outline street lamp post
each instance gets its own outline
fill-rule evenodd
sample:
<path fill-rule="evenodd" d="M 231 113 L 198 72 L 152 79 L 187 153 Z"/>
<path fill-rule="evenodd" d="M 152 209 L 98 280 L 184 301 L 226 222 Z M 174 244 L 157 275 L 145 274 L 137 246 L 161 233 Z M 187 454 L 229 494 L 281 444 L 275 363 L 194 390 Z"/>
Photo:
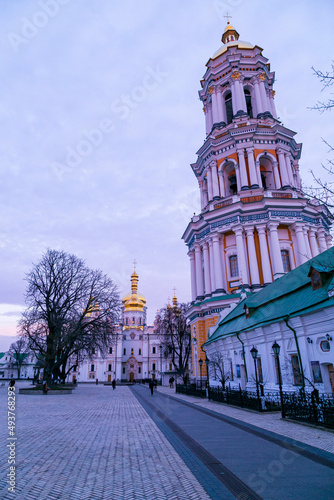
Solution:
<path fill-rule="evenodd" d="M 202 370 L 203 360 L 201 359 L 199 359 L 198 364 L 199 362 L 200 370 L 200 385 L 202 391 Z"/>
<path fill-rule="evenodd" d="M 279 388 L 280 393 L 281 409 L 282 418 L 285 418 L 285 413 L 283 397 L 282 385 L 282 381 L 280 364 L 280 360 L 279 356 L 280 352 L 280 346 L 275 339 L 274 345 L 273 343 L 272 348 L 277 360 Z"/>
<path fill-rule="evenodd" d="M 161 385 L 162 387 L 162 345 L 159 346 L 160 352 L 160 371 Z"/>
<path fill-rule="evenodd" d="M 256 361 L 258 353 L 258 350 L 257 350 L 254 345 L 253 347 L 250 351 L 254 361 L 255 375 L 256 383 L 256 387 L 258 403 L 259 411 L 261 411 L 261 404 L 259 394 L 259 388 L 257 372 L 257 366 Z"/>
<path fill-rule="evenodd" d="M 205 362 L 206 360 L 207 374 L 207 395 L 209 401 L 210 399 L 210 393 L 209 376 L 209 366 L 210 362 L 209 358 L 206 357 Z"/>

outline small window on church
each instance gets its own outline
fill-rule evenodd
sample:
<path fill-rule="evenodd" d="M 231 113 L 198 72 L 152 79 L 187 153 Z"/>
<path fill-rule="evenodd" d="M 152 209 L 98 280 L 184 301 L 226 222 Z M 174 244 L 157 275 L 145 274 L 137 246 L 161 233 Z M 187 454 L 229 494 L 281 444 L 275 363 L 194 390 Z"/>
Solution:
<path fill-rule="evenodd" d="M 128 318 L 126 318 L 126 325 L 128 325 Z"/>
<path fill-rule="evenodd" d="M 312 268 L 310 273 L 309 275 L 311 279 L 312 287 L 313 290 L 316 290 L 322 287 L 323 286 L 322 283 L 321 275 L 320 274 L 316 269 Z"/>
<path fill-rule="evenodd" d="M 110 364 L 108 364 L 108 371 L 111 371 L 112 367 L 111 369 L 112 365 Z"/>
<path fill-rule="evenodd" d="M 133 348 L 131 348 L 131 355 L 133 355 Z"/>
<path fill-rule="evenodd" d="M 152 353 L 155 354 L 156 352 L 156 347 L 152 347 Z"/>
<path fill-rule="evenodd" d="M 132 323 L 135 324 L 135 317 L 132 318 Z"/>
<path fill-rule="evenodd" d="M 123 353 L 123 355 L 126 355 L 126 348 L 124 348 Z"/>
<path fill-rule="evenodd" d="M 93 373 L 94 369 L 94 364 L 91 364 L 91 370 Z"/>
<path fill-rule="evenodd" d="M 244 91 L 246 103 L 247 113 L 250 118 L 253 118 L 253 114 L 251 98 L 250 91 L 248 90 L 246 90 Z"/>
<path fill-rule="evenodd" d="M 125 374 L 125 367 L 123 367 L 123 374 Z"/>
<path fill-rule="evenodd" d="M 138 367 L 138 373 L 141 374 L 141 367 Z"/>
<path fill-rule="evenodd" d="M 152 363 L 152 370 L 155 371 L 156 369 L 156 364 L 154 363 Z"/>
<path fill-rule="evenodd" d="M 141 355 L 141 349 L 139 349 L 139 355 Z"/>
<path fill-rule="evenodd" d="M 111 346 L 109 349 L 109 354 L 112 354 L 113 351 Z"/>
<path fill-rule="evenodd" d="M 92 354 L 95 354 L 95 348 L 92 348 Z"/>
<path fill-rule="evenodd" d="M 232 98 L 232 93 L 228 93 L 225 97 L 226 114 L 227 120 L 227 124 L 231 123 L 233 118 Z"/>
<path fill-rule="evenodd" d="M 237 255 L 233 255 L 229 257 L 230 271 L 231 277 L 237 277 L 239 276 L 238 265 Z"/>
<path fill-rule="evenodd" d="M 139 325 L 143 324 L 142 323 L 142 319 L 140 317 L 139 321 Z"/>
<path fill-rule="evenodd" d="M 289 251 L 287 250 L 281 250 L 281 253 L 283 265 L 283 269 L 285 273 L 290 272 L 291 270 L 290 259 L 289 255 Z"/>

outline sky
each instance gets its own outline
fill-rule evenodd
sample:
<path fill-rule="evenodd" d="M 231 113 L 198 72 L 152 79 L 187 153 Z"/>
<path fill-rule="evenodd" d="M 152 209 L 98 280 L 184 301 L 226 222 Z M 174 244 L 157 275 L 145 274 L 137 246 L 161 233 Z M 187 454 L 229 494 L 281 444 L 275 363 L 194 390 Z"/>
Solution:
<path fill-rule="evenodd" d="M 329 72 L 332 59 L 334 2 L 330 0 L 270 0 L 139 0 L 0 0 L 0 112 L 1 132 L 0 155 L 0 351 L 7 349 L 16 334 L 16 325 L 24 308 L 25 276 L 48 248 L 63 250 L 84 259 L 89 267 L 101 269 L 116 282 L 121 296 L 129 292 L 134 259 L 139 277 L 139 291 L 147 298 L 148 322 L 152 323 L 157 309 L 165 306 L 175 287 L 179 302 L 190 301 L 190 269 L 187 249 L 181 237 L 192 215 L 200 211 L 199 188 L 190 166 L 205 138 L 204 116 L 198 94 L 207 61 L 220 46 L 228 12 L 241 39 L 260 46 L 276 74 L 275 99 L 278 114 L 284 125 L 297 132 L 296 141 L 303 143 L 300 171 L 305 184 L 311 184 L 310 168 L 321 174 L 321 166 L 328 158 L 328 148 L 321 139 L 331 142 L 334 133 L 333 112 L 321 113 L 308 109 L 327 96 L 311 67 Z"/>

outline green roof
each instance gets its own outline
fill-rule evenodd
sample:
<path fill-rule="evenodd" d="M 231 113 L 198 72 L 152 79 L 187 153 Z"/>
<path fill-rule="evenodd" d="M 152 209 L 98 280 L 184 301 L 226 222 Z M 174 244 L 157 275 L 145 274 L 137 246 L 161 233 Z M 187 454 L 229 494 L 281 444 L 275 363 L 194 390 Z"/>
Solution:
<path fill-rule="evenodd" d="M 329 296 L 327 292 L 332 292 L 334 285 L 334 247 L 315 257 L 268 285 L 258 292 L 243 300 L 220 322 L 218 327 L 206 344 L 216 341 L 224 337 L 282 320 L 285 318 L 307 313 L 325 307 L 334 305 L 334 296 Z M 322 274 L 322 287 L 313 291 L 309 274 L 312 267 Z M 249 308 L 249 315 L 246 319 L 245 307 Z"/>

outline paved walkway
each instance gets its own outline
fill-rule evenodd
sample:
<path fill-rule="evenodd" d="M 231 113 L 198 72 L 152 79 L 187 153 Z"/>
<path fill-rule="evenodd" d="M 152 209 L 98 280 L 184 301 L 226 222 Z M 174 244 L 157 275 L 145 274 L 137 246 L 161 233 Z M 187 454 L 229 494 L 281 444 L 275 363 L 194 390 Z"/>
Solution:
<path fill-rule="evenodd" d="M 204 408 L 210 409 L 218 413 L 241 421 L 272 432 L 318 448 L 334 454 L 334 432 L 330 430 L 324 430 L 320 428 L 308 426 L 286 420 L 281 419 L 281 412 L 259 414 L 259 413 L 246 410 L 194 397 L 187 396 L 175 393 L 175 390 L 168 387 L 158 387 L 158 391 L 164 394 L 172 396 L 178 399 L 190 402 Z"/>
<path fill-rule="evenodd" d="M 52 396 L 19 395 L 17 399 L 16 494 L 9 493 L 6 475 L 9 471 L 6 446 L 8 434 L 7 427 L 7 388 L 0 388 L 1 464 L 0 498 L 22 500 L 138 500 L 209 500 L 209 497 L 181 458 L 127 387 L 118 387 L 114 392 L 111 387 L 82 385 L 78 387 L 72 395 Z"/>
<path fill-rule="evenodd" d="M 262 415 L 177 394 L 169 388 L 159 387 L 152 398 L 147 386 L 119 387 L 113 392 L 110 386 L 80 385 L 71 395 L 53 396 L 18 395 L 16 403 L 16 493 L 8 492 L 9 457 L 7 419 L 7 387 L 0 387 L 0 427 L 1 431 L 0 472 L 0 498 L 6 500 L 179 500 L 227 500 L 235 498 L 240 500 L 314 498 L 327 499 L 328 484 L 334 473 L 325 450 L 333 450 L 334 434 L 279 420 L 279 415 Z M 305 449 L 294 449 L 290 438 L 305 444 Z M 303 491 L 303 497 L 294 496 L 296 491 Z M 285 444 L 275 437 L 286 436 Z M 318 446 L 319 451 L 312 449 L 307 446 Z M 288 494 L 281 496 L 287 487 Z"/>

